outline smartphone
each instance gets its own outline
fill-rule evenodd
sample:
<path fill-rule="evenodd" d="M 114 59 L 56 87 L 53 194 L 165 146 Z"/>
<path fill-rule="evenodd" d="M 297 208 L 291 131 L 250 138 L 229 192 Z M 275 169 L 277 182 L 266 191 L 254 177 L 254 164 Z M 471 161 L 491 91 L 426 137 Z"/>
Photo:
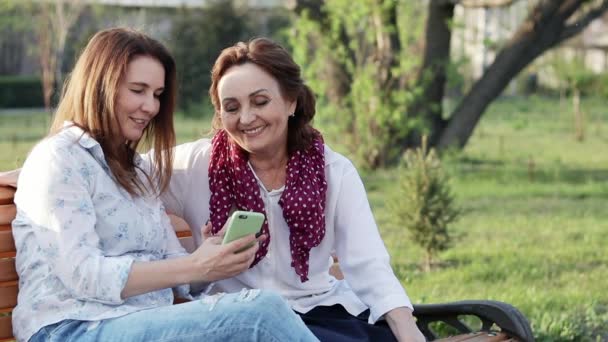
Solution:
<path fill-rule="evenodd" d="M 264 214 L 256 212 L 242 211 L 235 211 L 229 218 L 226 232 L 222 243 L 226 244 L 239 238 L 252 234 L 259 233 L 265 218 Z M 246 249 L 253 245 L 255 242 L 245 248 Z"/>

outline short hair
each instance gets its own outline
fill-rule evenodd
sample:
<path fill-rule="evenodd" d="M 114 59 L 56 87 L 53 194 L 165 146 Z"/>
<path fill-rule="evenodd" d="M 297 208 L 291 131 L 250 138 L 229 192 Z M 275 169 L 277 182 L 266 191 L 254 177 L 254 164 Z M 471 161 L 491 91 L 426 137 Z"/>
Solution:
<path fill-rule="evenodd" d="M 173 115 L 176 99 L 176 72 L 175 61 L 167 49 L 158 41 L 138 31 L 127 28 L 111 28 L 96 33 L 90 40 L 78 59 L 73 70 L 66 80 L 50 133 L 54 134 L 61 130 L 65 120 L 72 121 L 99 142 L 104 152 L 106 160 L 118 184 L 133 195 L 142 195 L 151 191 L 164 191 L 168 186 L 171 176 L 173 157 L 172 148 L 175 144 L 175 134 L 173 126 Z M 165 74 L 164 90 L 159 98 L 160 104 L 159 112 L 148 124 L 141 139 L 147 145 L 154 148 L 155 165 L 150 174 L 143 170 L 151 187 L 146 187 L 138 177 L 133 177 L 136 170 L 134 159 L 139 141 L 126 141 L 117 138 L 121 135 L 116 110 L 119 86 L 125 77 L 128 64 L 135 58 L 140 56 L 149 56 L 159 61 L 164 68 Z M 159 184 L 151 183 L 154 178 Z"/>
<path fill-rule="evenodd" d="M 310 147 L 314 138 L 318 133 L 311 127 L 311 122 L 315 114 L 315 97 L 311 89 L 302 80 L 300 67 L 296 64 L 289 52 L 279 44 L 267 38 L 255 38 L 246 43 L 240 42 L 223 50 L 213 66 L 211 78 L 212 82 L 209 92 L 215 111 L 212 123 L 214 130 L 221 129 L 221 119 L 220 115 L 221 105 L 218 92 L 218 84 L 221 79 L 231 67 L 251 63 L 261 68 L 270 75 L 278 82 L 282 96 L 291 101 L 297 101 L 294 117 L 290 118 L 288 122 L 288 152 L 291 153 L 298 150 L 304 150 Z"/>

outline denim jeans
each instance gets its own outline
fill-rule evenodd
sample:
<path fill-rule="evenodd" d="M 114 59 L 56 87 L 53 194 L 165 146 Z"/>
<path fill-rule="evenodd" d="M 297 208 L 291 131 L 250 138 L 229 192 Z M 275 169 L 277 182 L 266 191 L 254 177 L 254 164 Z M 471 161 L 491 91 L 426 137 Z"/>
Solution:
<path fill-rule="evenodd" d="M 79 341 L 129 341 L 211 341 L 223 342 L 242 341 L 318 341 L 301 320 L 281 297 L 270 292 L 261 291 L 257 296 L 251 290 L 247 292 L 214 296 L 181 304 L 151 309 L 128 314 L 124 316 L 100 321 L 85 321 L 67 320 L 42 328 L 31 338 L 29 342 L 46 341 L 60 342 Z"/>

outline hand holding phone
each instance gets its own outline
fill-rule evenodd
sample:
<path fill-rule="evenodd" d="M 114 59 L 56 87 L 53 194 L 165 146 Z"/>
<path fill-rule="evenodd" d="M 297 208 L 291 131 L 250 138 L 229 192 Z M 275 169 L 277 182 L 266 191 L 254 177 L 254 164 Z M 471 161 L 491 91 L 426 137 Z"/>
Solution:
<path fill-rule="evenodd" d="M 263 213 L 244 211 L 235 211 L 228 220 L 227 225 L 227 229 L 222 244 L 226 244 L 248 235 L 259 233 L 265 218 Z M 253 245 L 253 243 L 245 248 L 246 249 Z"/>

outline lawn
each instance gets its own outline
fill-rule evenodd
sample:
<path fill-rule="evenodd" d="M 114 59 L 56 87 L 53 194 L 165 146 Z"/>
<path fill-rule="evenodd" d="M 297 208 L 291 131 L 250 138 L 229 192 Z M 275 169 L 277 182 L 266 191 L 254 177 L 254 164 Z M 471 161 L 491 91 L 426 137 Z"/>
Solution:
<path fill-rule="evenodd" d="M 390 251 L 395 270 L 415 303 L 433 303 L 469 299 L 493 299 L 508 302 L 519 308 L 529 318 L 538 341 L 608 341 L 608 212 L 605 208 L 608 192 L 608 116 L 601 99 L 585 99 L 582 104 L 586 117 L 586 139 L 580 143 L 574 139 L 573 122 L 568 103 L 553 99 L 531 97 L 526 99 L 501 99 L 489 108 L 464 151 L 444 157 L 445 166 L 451 176 L 452 190 L 464 214 L 451 228 L 453 243 L 450 249 L 440 254 L 441 267 L 429 273 L 421 272 L 419 265 L 423 252 L 408 240 L 407 233 L 389 223 L 390 214 L 384 204 L 394 190 L 394 183 L 398 175 L 397 167 L 364 174 L 364 179 L 382 234 Z M 19 166 L 35 141 L 44 135 L 49 122 L 48 115 L 38 113 L 29 115 L 0 114 L 0 171 Z M 176 127 L 180 143 L 204 135 L 209 130 L 209 120 L 188 119 L 178 116 Z"/>

